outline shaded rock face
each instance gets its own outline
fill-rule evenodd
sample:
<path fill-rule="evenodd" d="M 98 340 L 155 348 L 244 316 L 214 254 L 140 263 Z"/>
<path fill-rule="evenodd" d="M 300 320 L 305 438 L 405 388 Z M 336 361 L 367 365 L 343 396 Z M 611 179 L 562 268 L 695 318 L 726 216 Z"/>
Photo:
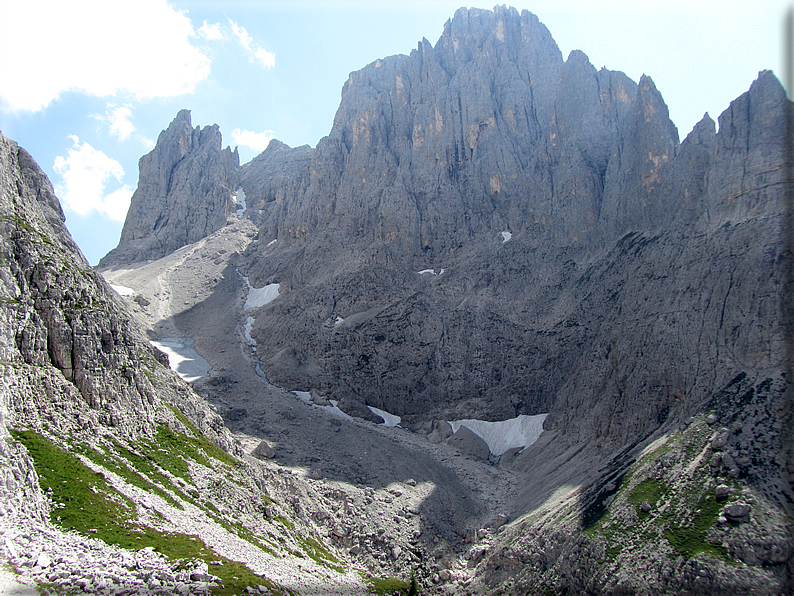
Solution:
<path fill-rule="evenodd" d="M 190 112 L 182 109 L 166 130 L 161 133 L 154 149 L 139 161 L 139 185 L 133 195 L 118 247 L 103 258 L 99 266 L 104 267 L 159 258 L 209 235 L 223 226 L 227 217 L 235 209 L 232 193 L 238 189 L 239 167 L 239 156 L 237 152 L 221 148 L 222 137 L 217 125 L 192 128 Z"/>

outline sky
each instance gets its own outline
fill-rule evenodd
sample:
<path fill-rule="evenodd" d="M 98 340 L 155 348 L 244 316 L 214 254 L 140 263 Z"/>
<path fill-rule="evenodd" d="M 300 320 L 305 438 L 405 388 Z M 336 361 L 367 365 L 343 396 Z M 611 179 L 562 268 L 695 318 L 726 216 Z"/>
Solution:
<path fill-rule="evenodd" d="M 137 185 L 139 158 L 153 148 L 158 135 L 184 107 L 191 110 L 193 127 L 218 123 L 226 146 L 239 147 L 242 164 L 257 156 L 273 137 L 291 146 L 316 145 L 330 130 L 348 74 L 386 55 L 409 54 L 424 36 L 434 45 L 462 0 L 214 0 L 0 0 L 0 131 L 29 151 L 52 181 L 67 217 L 66 225 L 92 265 L 117 244 L 130 199 Z M 707 111 L 714 120 L 754 81 L 760 70 L 771 69 L 782 79 L 782 21 L 791 2 L 783 0 L 669 0 L 665 2 L 538 0 L 508 4 L 535 13 L 550 31 L 565 58 L 574 48 L 585 52 L 595 67 L 623 71 L 637 82 L 643 73 L 650 76 L 663 96 L 682 140 Z M 491 9 L 492 4 L 465 5 Z"/>

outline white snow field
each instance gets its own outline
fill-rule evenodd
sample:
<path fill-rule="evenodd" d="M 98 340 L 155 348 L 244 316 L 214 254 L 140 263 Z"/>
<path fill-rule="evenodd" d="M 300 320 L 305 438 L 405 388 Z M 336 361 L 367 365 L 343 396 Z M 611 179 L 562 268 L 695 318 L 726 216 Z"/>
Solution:
<path fill-rule="evenodd" d="M 185 381 L 190 382 L 207 377 L 211 368 L 207 361 L 197 353 L 193 346 L 193 339 L 188 337 L 174 337 L 149 342 L 168 355 L 169 359 L 170 368 L 176 372 Z"/>
<path fill-rule="evenodd" d="M 261 307 L 276 299 L 279 295 L 280 284 L 269 284 L 261 288 L 255 288 L 251 285 L 248 276 L 242 276 L 249 290 L 243 310 L 249 310 Z"/>
<path fill-rule="evenodd" d="M 493 422 L 471 419 L 467 419 L 449 422 L 454 433 L 462 426 L 466 427 L 484 440 L 493 455 L 499 456 L 508 450 L 514 448 L 524 448 L 533 444 L 543 431 L 543 424 L 548 414 L 540 414 L 538 415 L 522 415 L 515 418 L 503 421 Z"/>
<path fill-rule="evenodd" d="M 417 274 L 421 275 L 428 274 L 437 275 L 439 276 L 444 274 L 445 270 L 445 268 L 441 268 L 437 274 L 435 270 L 436 269 L 425 269 L 417 272 Z"/>
<path fill-rule="evenodd" d="M 500 233 L 503 239 L 502 242 L 505 243 L 512 239 L 512 233 L 508 231 L 504 231 Z"/>
<path fill-rule="evenodd" d="M 398 427 L 401 421 L 401 417 L 371 406 L 367 406 L 374 414 L 379 416 L 384 419 L 383 425 L 389 427 Z"/>
<path fill-rule="evenodd" d="M 111 284 L 111 288 L 115 290 L 119 295 L 124 296 L 132 296 L 136 291 L 131 288 L 125 286 L 119 285 L 115 285 Z"/>
<path fill-rule="evenodd" d="M 261 307 L 276 299 L 279 295 L 280 284 L 269 284 L 261 288 L 254 288 L 249 285 L 250 289 L 245 304 L 245 310 L 249 310 Z"/>

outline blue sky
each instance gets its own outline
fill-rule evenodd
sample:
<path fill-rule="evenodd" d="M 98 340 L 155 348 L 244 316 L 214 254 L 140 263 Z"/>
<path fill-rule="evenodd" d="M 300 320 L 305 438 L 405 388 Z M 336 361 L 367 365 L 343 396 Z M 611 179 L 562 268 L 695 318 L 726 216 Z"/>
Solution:
<path fill-rule="evenodd" d="M 0 131 L 27 149 L 49 176 L 64 207 L 70 231 L 92 265 L 117 244 L 129 199 L 137 184 L 137 163 L 181 108 L 191 109 L 193 126 L 219 123 L 225 145 L 238 146 L 243 163 L 258 155 L 272 136 L 292 146 L 316 143 L 329 132 L 347 74 L 387 55 L 410 52 L 424 36 L 435 45 L 446 21 L 462 5 L 460 0 L 289 0 L 135 0 L 0 0 Z M 664 3 L 641 3 L 618 0 L 586 1 L 540 0 L 511 4 L 531 11 L 548 27 L 565 57 L 575 48 L 584 51 L 595 66 L 623 71 L 636 81 L 644 73 L 651 76 L 664 97 L 682 140 L 706 111 L 715 119 L 735 97 L 747 90 L 762 68 L 780 73 L 782 19 L 789 2 L 777 0 L 668 1 Z"/>

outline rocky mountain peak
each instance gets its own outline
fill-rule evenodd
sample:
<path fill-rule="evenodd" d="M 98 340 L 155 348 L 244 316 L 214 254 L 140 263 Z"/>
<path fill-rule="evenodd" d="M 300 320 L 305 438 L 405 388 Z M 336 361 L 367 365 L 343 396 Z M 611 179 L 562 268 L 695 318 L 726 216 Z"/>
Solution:
<path fill-rule="evenodd" d="M 218 125 L 192 128 L 190 110 L 181 110 L 173 121 L 159 136 L 155 148 L 139 160 L 139 184 L 133 196 L 118 246 L 101 260 L 100 266 L 105 267 L 162 257 L 184 245 L 193 243 L 222 227 L 235 208 L 231 194 L 237 190 L 239 179 L 239 155 L 236 148 L 232 153 L 231 148 L 222 149 L 222 137 Z"/>
<path fill-rule="evenodd" d="M 508 56 L 513 59 L 521 53 L 526 54 L 544 55 L 549 62 L 562 62 L 559 49 L 548 30 L 533 13 L 524 10 L 519 13 L 514 7 L 497 6 L 492 10 L 460 8 L 445 25 L 442 35 L 435 47 L 436 51 L 444 55 L 446 65 L 453 68 L 469 61 L 479 54 L 492 52 L 501 58 Z"/>

